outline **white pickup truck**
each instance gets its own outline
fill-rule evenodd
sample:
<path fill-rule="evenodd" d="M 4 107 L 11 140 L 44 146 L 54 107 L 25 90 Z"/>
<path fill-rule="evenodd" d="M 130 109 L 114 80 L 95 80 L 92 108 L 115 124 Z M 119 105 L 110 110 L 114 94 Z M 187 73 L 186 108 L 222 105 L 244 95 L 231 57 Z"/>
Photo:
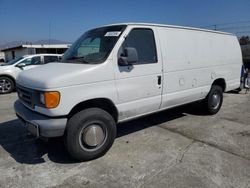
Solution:
<path fill-rule="evenodd" d="M 15 103 L 15 110 L 18 117 L 26 126 L 29 131 L 38 137 L 53 137 L 64 136 L 66 147 L 70 154 L 75 158 L 82 161 L 90 160 L 104 155 L 112 145 L 116 136 L 116 124 L 148 114 L 188 103 L 203 100 L 205 110 L 210 114 L 216 114 L 222 105 L 223 97 L 223 92 L 238 88 L 240 83 L 240 71 L 242 63 L 241 49 L 236 36 L 228 33 L 185 27 L 151 24 L 128 23 L 110 25 L 97 28 L 88 31 L 79 38 L 66 52 L 59 63 L 50 63 L 39 68 L 26 71 L 20 74 L 17 80 L 17 89 L 19 98 Z"/>

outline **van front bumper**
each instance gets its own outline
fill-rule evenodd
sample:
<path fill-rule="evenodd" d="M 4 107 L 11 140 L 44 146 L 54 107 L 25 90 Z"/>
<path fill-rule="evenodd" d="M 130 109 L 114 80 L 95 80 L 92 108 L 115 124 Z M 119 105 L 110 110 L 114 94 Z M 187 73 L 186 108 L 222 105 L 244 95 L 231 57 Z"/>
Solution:
<path fill-rule="evenodd" d="M 25 126 L 30 133 L 37 137 L 56 137 L 63 136 L 66 127 L 67 119 L 68 118 L 55 118 L 46 116 L 33 111 L 24 106 L 18 99 L 14 104 L 14 108 L 17 116 L 22 124 L 23 125 Z"/>

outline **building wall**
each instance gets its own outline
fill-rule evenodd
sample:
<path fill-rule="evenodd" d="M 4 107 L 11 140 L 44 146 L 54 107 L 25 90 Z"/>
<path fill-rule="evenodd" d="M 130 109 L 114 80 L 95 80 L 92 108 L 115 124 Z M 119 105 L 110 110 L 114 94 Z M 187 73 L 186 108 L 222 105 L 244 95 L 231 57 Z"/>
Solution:
<path fill-rule="evenodd" d="M 5 59 L 4 52 L 0 52 L 0 60 L 3 59 Z"/>
<path fill-rule="evenodd" d="M 53 54 L 62 54 L 68 49 L 66 48 L 36 48 L 36 54 L 44 53 Z"/>
<path fill-rule="evenodd" d="M 38 54 L 42 53 L 55 54 L 61 54 L 63 53 L 68 49 L 69 45 L 63 45 L 63 47 L 59 46 L 61 45 L 57 45 L 58 47 L 53 46 L 53 47 L 48 46 L 50 45 L 44 46 L 46 45 L 40 45 L 41 47 L 40 49 L 38 45 L 35 46 L 35 45 L 30 46 L 26 45 L 22 45 L 22 47 L 20 47 L 9 49 L 4 50 L 5 60 L 7 62 L 15 58 L 17 58 L 25 55 Z M 14 52 L 14 56 L 13 58 L 13 54 Z"/>
<path fill-rule="evenodd" d="M 7 50 L 3 53 L 5 53 L 5 60 L 6 62 L 12 60 L 13 58 L 13 54 L 12 56 L 13 50 L 14 52 L 15 57 L 14 58 L 18 58 L 25 55 L 35 54 L 35 49 L 31 48 L 20 48 L 16 49 Z"/>

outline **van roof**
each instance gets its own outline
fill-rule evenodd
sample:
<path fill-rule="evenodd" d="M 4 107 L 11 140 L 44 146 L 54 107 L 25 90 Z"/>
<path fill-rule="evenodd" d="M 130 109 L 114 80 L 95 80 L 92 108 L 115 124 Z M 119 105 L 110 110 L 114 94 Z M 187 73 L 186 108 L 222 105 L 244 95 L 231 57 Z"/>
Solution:
<path fill-rule="evenodd" d="M 106 25 L 107 26 L 124 25 L 141 26 L 149 26 L 164 27 L 171 28 L 184 29 L 198 31 L 208 32 L 222 34 L 229 35 L 233 35 L 234 37 L 234 34 L 226 32 L 213 30 L 198 28 L 185 26 L 171 25 L 160 24 L 148 23 L 140 23 L 132 22 L 129 22 L 125 23 L 118 23 Z"/>

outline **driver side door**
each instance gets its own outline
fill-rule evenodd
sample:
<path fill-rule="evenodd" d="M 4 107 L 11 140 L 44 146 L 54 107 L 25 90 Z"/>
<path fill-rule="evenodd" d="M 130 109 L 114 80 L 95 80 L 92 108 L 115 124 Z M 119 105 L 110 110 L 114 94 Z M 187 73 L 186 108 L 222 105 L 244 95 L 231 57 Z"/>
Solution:
<path fill-rule="evenodd" d="M 162 62 L 160 54 L 156 44 L 157 41 L 155 35 L 156 31 L 151 28 L 133 28 L 126 37 L 119 50 L 117 60 L 123 53 L 125 48 L 132 48 L 136 49 L 138 56 L 138 62 L 125 66 L 117 65 L 117 69 L 115 70 L 116 84 L 118 95 L 118 108 L 120 115 L 120 120 L 124 120 L 144 114 L 146 114 L 159 109 L 161 104 L 162 82 Z"/>

